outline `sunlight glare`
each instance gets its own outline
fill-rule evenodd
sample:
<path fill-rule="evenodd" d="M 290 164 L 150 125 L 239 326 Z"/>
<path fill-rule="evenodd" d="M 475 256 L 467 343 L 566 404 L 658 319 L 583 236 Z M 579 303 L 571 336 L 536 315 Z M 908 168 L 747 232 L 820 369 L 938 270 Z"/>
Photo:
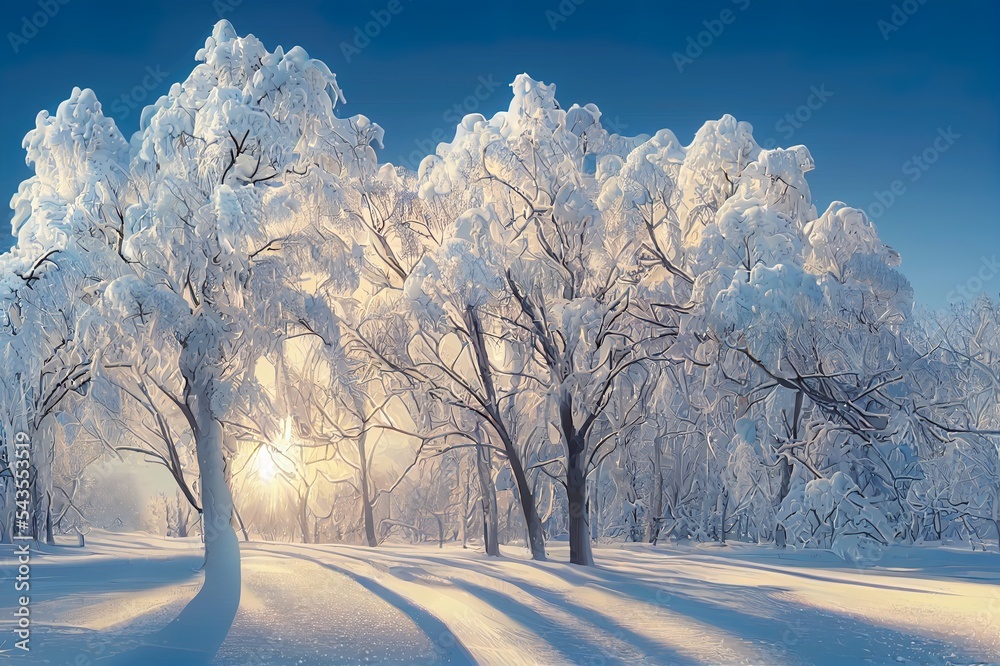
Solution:
<path fill-rule="evenodd" d="M 256 457 L 255 465 L 257 473 L 261 481 L 265 483 L 271 482 L 277 474 L 278 469 L 274 461 L 268 445 L 262 445 L 259 450 Z"/>
<path fill-rule="evenodd" d="M 254 466 L 260 480 L 265 484 L 273 481 L 282 470 L 275 458 L 275 451 L 280 455 L 290 447 L 292 442 L 292 420 L 289 416 L 283 420 L 282 434 L 271 443 L 260 446 L 254 461 Z"/>

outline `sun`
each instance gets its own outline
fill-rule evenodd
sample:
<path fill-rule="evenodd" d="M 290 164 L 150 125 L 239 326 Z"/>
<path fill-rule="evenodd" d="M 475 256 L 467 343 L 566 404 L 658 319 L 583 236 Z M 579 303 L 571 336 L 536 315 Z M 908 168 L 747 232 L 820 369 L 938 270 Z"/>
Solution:
<path fill-rule="evenodd" d="M 265 444 L 260 447 L 255 457 L 254 467 L 260 480 L 264 483 L 270 483 L 277 475 L 279 470 L 273 458 L 270 450 L 270 446 Z"/>
<path fill-rule="evenodd" d="M 270 483 L 283 471 L 282 466 L 275 456 L 282 457 L 292 444 L 292 418 L 284 418 L 282 425 L 282 433 L 270 443 L 262 443 L 255 454 L 253 465 L 260 481 L 265 484 Z"/>

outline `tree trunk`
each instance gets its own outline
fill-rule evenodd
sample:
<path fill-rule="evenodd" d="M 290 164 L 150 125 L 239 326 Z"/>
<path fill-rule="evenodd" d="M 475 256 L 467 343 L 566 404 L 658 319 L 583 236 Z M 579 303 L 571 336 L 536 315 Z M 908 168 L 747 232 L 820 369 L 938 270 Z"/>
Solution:
<path fill-rule="evenodd" d="M 589 518 L 590 534 L 592 543 L 597 543 L 600 535 L 601 521 L 601 511 L 599 491 L 601 472 L 600 464 L 595 470 L 596 479 L 591 479 L 587 481 L 587 514 Z"/>
<path fill-rule="evenodd" d="M 729 499 L 728 492 L 724 492 L 721 498 L 721 514 L 720 537 L 720 541 L 724 546 L 726 543 L 727 531 L 726 527 L 727 515 Z"/>
<path fill-rule="evenodd" d="M 790 482 L 792 470 L 792 465 L 790 455 L 783 455 L 780 460 L 779 471 L 780 469 L 780 483 L 778 499 L 779 506 L 787 496 L 790 490 Z M 797 391 L 795 395 L 795 400 L 792 421 L 792 441 L 797 442 L 799 437 L 798 433 L 800 417 L 803 404 L 803 395 L 802 391 Z"/>
<path fill-rule="evenodd" d="M 208 393 L 204 391 L 195 397 L 196 404 L 192 406 L 198 428 L 195 434 L 196 451 L 199 465 L 205 547 L 205 581 L 202 589 L 189 606 L 195 605 L 201 596 L 213 602 L 214 611 L 226 619 L 227 629 L 234 617 L 240 600 L 240 558 L 238 540 L 232 525 L 233 513 L 233 501 L 231 491 L 226 481 L 222 426 L 211 412 Z"/>
<path fill-rule="evenodd" d="M 444 527 L 443 516 L 438 513 L 432 513 L 433 517 L 436 519 L 438 527 L 438 534 L 439 548 L 443 550 L 444 536 Z"/>
<path fill-rule="evenodd" d="M 663 505 L 664 501 L 661 442 L 657 437 L 653 443 L 653 464 L 654 468 L 653 481 L 651 511 L 647 524 L 646 541 L 655 545 L 662 527 L 661 523 L 664 511 Z"/>
<path fill-rule="evenodd" d="M 375 530 L 373 507 L 371 497 L 368 465 L 367 464 L 366 449 L 364 441 L 364 435 L 358 437 L 357 444 L 360 467 L 360 480 L 363 518 L 364 524 L 366 542 L 369 547 L 376 547 L 378 543 Z"/>
<path fill-rule="evenodd" d="M 782 456 L 779 461 L 780 481 L 778 500 L 778 504 L 780 505 L 788 494 L 790 490 L 790 483 L 792 467 L 787 456 Z"/>
<path fill-rule="evenodd" d="M 587 450 L 586 433 L 578 431 L 574 422 L 572 397 L 564 386 L 559 405 L 559 424 L 567 449 L 566 487 L 568 503 L 570 563 L 586 566 L 593 565 L 589 521 L 587 495 Z"/>
<path fill-rule="evenodd" d="M 13 508 L 7 508 L 13 506 L 13 493 L 6 490 L 6 487 L 13 487 L 14 484 L 8 483 L 4 489 L 0 491 L 3 496 L 4 500 L 2 511 L 2 532 L 0 532 L 0 544 L 8 544 L 12 543 L 12 539 L 14 526 L 14 512 Z"/>
<path fill-rule="evenodd" d="M 0 471 L 4 475 L 10 475 L 15 481 L 0 484 L 0 521 L 2 521 L 2 532 L 0 532 L 0 544 L 7 544 L 12 543 L 15 529 L 15 510 L 16 466 L 16 451 L 14 436 L 5 436 L 0 446 L 6 459 L 6 464 Z M 4 431 L 8 426 L 12 426 L 12 431 L 16 432 L 13 428 L 13 423 L 4 421 Z"/>
<path fill-rule="evenodd" d="M 51 507 L 52 502 L 51 499 L 51 493 L 46 492 L 45 524 L 45 534 L 46 544 L 51 545 L 55 545 Z"/>
<path fill-rule="evenodd" d="M 525 520 L 528 535 L 529 547 L 534 561 L 546 561 L 543 530 L 541 522 L 535 504 L 535 500 L 519 457 L 508 454 L 508 459 L 515 481 L 522 510 Z"/>
<path fill-rule="evenodd" d="M 994 487 L 993 510 L 993 522 L 996 528 L 997 536 L 998 551 L 1000 551 L 1000 489 Z"/>
<path fill-rule="evenodd" d="M 462 549 L 467 549 L 468 543 L 468 532 L 469 506 L 470 490 L 467 470 L 463 470 L 463 458 L 458 459 L 458 477 L 462 486 L 462 495 L 460 516 L 458 528 L 458 532 L 462 545 Z"/>
<path fill-rule="evenodd" d="M 195 377 L 184 375 L 192 389 L 185 402 L 185 413 L 193 429 L 200 476 L 200 487 L 203 511 L 202 520 L 205 548 L 204 581 L 201 589 L 174 620 L 154 635 L 147 637 L 141 647 L 117 655 L 109 664 L 160 663 L 207 663 L 215 654 L 225 639 L 237 612 L 241 594 L 241 568 L 239 544 L 233 525 L 233 501 L 231 491 L 227 484 L 222 425 L 211 412 L 208 382 L 194 383 Z"/>
<path fill-rule="evenodd" d="M 566 482 L 566 486 L 569 509 L 569 528 L 570 562 L 574 564 L 588 566 L 593 565 L 587 498 L 586 474 L 585 469 L 586 461 L 584 455 L 582 442 L 570 442 L 569 466 Z"/>
<path fill-rule="evenodd" d="M 780 478 L 778 495 L 775 507 L 779 507 L 790 492 L 790 485 L 793 468 L 791 454 L 785 453 L 779 460 L 779 470 Z M 799 425 L 803 403 L 803 391 L 797 391 L 795 395 L 794 409 L 792 420 L 792 441 L 797 443 L 799 436 Z M 787 534 L 783 524 L 777 523 L 774 530 L 775 544 L 782 549 L 786 547 Z"/>
<path fill-rule="evenodd" d="M 302 541 L 306 544 L 310 543 L 310 528 L 308 518 L 308 499 L 311 487 L 307 487 L 304 494 L 300 496 L 298 512 L 298 520 L 302 537 Z"/>
<path fill-rule="evenodd" d="M 236 521 L 239 526 L 245 542 L 250 542 L 248 532 L 244 523 L 238 510 L 234 504 L 234 512 Z"/>
<path fill-rule="evenodd" d="M 504 545 L 511 543 L 510 542 L 511 520 L 511 516 L 513 512 L 513 508 L 516 502 L 516 498 L 512 498 L 508 501 L 505 519 Z M 527 532 L 526 537 L 527 539 Z"/>
<path fill-rule="evenodd" d="M 33 463 L 29 467 L 31 513 L 29 517 L 30 522 L 31 538 L 37 542 L 41 542 L 40 533 L 39 517 L 41 512 L 41 506 L 39 498 L 39 484 L 38 471 Z"/>
<path fill-rule="evenodd" d="M 479 377 L 484 386 L 488 403 L 487 412 L 493 425 L 501 440 L 515 481 L 528 535 L 528 540 L 533 560 L 542 561 L 546 559 L 542 524 L 538 515 L 534 496 L 527 479 L 519 454 L 504 421 L 501 417 L 485 342 L 485 338 L 480 318 L 471 305 L 466 312 L 466 319 L 474 349 Z"/>
<path fill-rule="evenodd" d="M 483 446 L 476 446 L 477 471 L 481 490 L 483 515 L 483 537 L 486 554 L 492 557 L 500 557 L 498 537 L 499 523 L 496 490 L 492 474 L 492 466 L 490 458 L 490 450 Z"/>

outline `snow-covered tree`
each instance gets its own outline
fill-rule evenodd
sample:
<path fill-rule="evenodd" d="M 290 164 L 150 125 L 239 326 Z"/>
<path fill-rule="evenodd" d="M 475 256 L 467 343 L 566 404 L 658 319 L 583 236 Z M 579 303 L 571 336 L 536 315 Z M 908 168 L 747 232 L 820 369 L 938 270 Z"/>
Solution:
<path fill-rule="evenodd" d="M 15 212 L 12 224 L 18 243 L 2 257 L 2 337 L 4 361 L 2 408 L 8 462 L 15 461 L 14 441 L 16 433 L 23 433 L 31 443 L 31 535 L 52 540 L 52 448 L 55 431 L 43 432 L 48 427 L 59 428 L 51 421 L 73 396 L 85 392 L 93 371 L 93 358 L 80 343 L 76 321 L 89 310 L 103 282 L 115 276 L 118 257 L 114 253 L 120 242 L 114 223 L 127 160 L 127 145 L 110 119 L 104 117 L 91 90 L 74 89 L 71 98 L 61 104 L 53 117 L 44 111 L 38 115 L 35 128 L 23 140 L 29 165 L 34 165 L 35 175 L 23 183 L 10 203 Z M 12 496 L 4 494 L 4 511 L 9 516 Z M 9 535 L 12 526 L 9 517 L 5 521 L 5 535 Z"/>
<path fill-rule="evenodd" d="M 526 428 L 525 399 L 519 392 L 536 390 L 530 383 L 530 370 L 524 367 L 527 343 L 523 336 L 514 335 L 503 338 L 497 335 L 498 324 L 510 316 L 510 305 L 504 298 L 503 278 L 499 271 L 500 259 L 478 229 L 483 212 L 473 210 L 461 215 L 441 247 L 425 256 L 407 279 L 404 290 L 416 323 L 411 332 L 413 338 L 408 348 L 411 372 L 431 395 L 439 396 L 449 415 L 454 408 L 479 420 L 474 432 L 489 433 L 489 444 L 500 450 L 506 458 L 515 482 L 528 533 L 533 559 L 545 559 L 542 527 L 524 465 L 523 442 L 517 435 Z M 488 445 L 478 437 L 466 438 L 463 444 L 480 447 Z"/>
<path fill-rule="evenodd" d="M 370 156 L 379 133 L 363 118 L 339 119 L 333 109 L 344 99 L 330 70 L 298 48 L 270 52 L 254 37 L 241 38 L 222 20 L 197 56 L 199 62 L 188 78 L 143 112 L 141 127 L 129 147 L 89 91 L 76 91 L 53 121 L 40 115 L 38 130 L 25 141 L 38 175 L 23 186 L 15 202 L 18 226 L 28 222 L 16 249 L 4 259 L 18 264 L 5 274 L 14 308 L 23 291 L 13 280 L 34 284 L 47 266 L 57 267 L 64 283 L 72 278 L 55 262 L 60 252 L 92 253 L 102 272 L 81 261 L 77 283 L 64 286 L 61 301 L 90 308 L 85 327 L 95 342 L 129 339 L 115 365 L 130 365 L 173 400 L 193 434 L 198 463 L 206 552 L 206 583 L 187 611 L 159 636 L 163 642 L 204 613 L 203 604 L 212 603 L 216 632 L 206 631 L 205 651 L 214 651 L 235 613 L 239 598 L 239 553 L 232 525 L 233 504 L 228 482 L 226 422 L 237 406 L 255 402 L 257 360 L 271 351 L 291 327 L 330 318 L 324 306 L 300 287 L 311 265 L 351 282 L 349 257 L 328 242 L 320 253 L 311 207 L 303 209 L 303 201 L 339 206 L 337 183 Z M 15 428 L 35 430 L 55 399 L 78 387 L 89 361 L 58 340 L 45 338 L 29 356 L 38 364 L 52 353 L 78 355 L 60 366 L 54 389 L 38 386 L 39 401 Z M 65 331 L 76 330 L 75 311 L 54 304 L 43 316 L 66 318 Z M 42 333 L 53 328 L 39 325 L 32 331 Z M 85 275 L 97 284 L 81 284 Z M 33 229 L 61 226 L 52 232 Z M 98 295 L 100 307 L 88 305 Z"/>
<path fill-rule="evenodd" d="M 470 271 L 448 282 L 486 293 L 504 309 L 493 317 L 500 329 L 499 344 L 518 344 L 531 355 L 516 371 L 538 385 L 524 388 L 540 391 L 561 447 L 561 474 L 568 501 L 571 560 L 582 565 L 592 563 L 586 481 L 612 428 L 605 411 L 617 385 L 642 383 L 649 372 L 640 366 L 663 349 L 646 343 L 665 333 L 634 336 L 636 319 L 629 314 L 639 246 L 627 226 L 607 220 L 598 206 L 604 181 L 615 171 L 607 164 L 620 162 L 627 143 L 616 139 L 600 126 L 600 112 L 594 105 L 564 109 L 554 100 L 555 88 L 521 74 L 512 85 L 514 93 L 509 109 L 488 121 L 481 116 L 468 115 L 457 129 L 455 140 L 421 165 L 424 178 L 422 196 L 457 196 L 468 210 L 459 219 L 456 237 L 477 248 L 453 250 L 453 264 Z M 473 300 L 466 328 L 476 331 L 477 308 Z"/>

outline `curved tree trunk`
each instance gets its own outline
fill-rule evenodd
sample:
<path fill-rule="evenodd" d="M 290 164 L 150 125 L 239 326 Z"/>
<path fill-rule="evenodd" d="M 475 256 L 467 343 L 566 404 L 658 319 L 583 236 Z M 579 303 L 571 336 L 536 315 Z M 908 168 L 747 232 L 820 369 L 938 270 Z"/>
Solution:
<path fill-rule="evenodd" d="M 144 646 L 116 656 L 112 664 L 129 664 L 208 663 L 224 641 L 235 617 L 241 598 L 241 568 L 239 544 L 233 525 L 233 501 L 231 491 L 226 481 L 226 475 L 222 425 L 211 412 L 207 387 L 203 384 L 189 395 L 185 405 L 186 414 L 193 427 L 200 478 L 203 529 L 205 546 L 204 581 L 201 589 L 176 618 L 160 631 L 147 638 Z"/>
<path fill-rule="evenodd" d="M 546 557 L 542 524 L 535 505 L 535 499 L 530 487 L 520 459 L 515 455 L 508 455 L 508 459 L 514 478 L 527 528 L 529 545 L 533 560 L 540 561 L 545 561 Z"/>
<path fill-rule="evenodd" d="M 529 484 L 518 452 L 506 423 L 501 416 L 493 380 L 493 374 L 486 349 L 484 332 L 479 316 L 471 306 L 466 310 L 466 319 L 474 349 L 479 378 L 485 388 L 486 398 L 485 410 L 489 416 L 491 423 L 501 439 L 515 482 L 526 525 L 530 550 L 534 560 L 542 562 L 546 559 L 542 524 L 538 514 L 534 494 Z"/>
<path fill-rule="evenodd" d="M 241 566 L 238 540 L 233 525 L 233 499 L 226 477 L 222 426 L 211 412 L 207 389 L 195 395 L 195 404 L 191 405 L 197 426 L 195 433 L 196 452 L 199 465 L 205 547 L 205 579 L 202 589 L 175 620 L 164 631 L 169 631 L 172 625 L 185 625 L 188 621 L 212 625 L 200 631 L 207 640 L 203 647 L 214 654 L 224 639 L 238 609 L 241 592 Z"/>
<path fill-rule="evenodd" d="M 196 453 L 199 466 L 202 507 L 202 521 L 205 549 L 204 571 L 205 576 L 202 588 L 180 614 L 157 635 L 151 643 L 168 650 L 183 645 L 188 650 L 210 659 L 222 644 L 235 617 L 239 604 L 241 592 L 241 566 L 238 539 L 232 526 L 233 512 L 233 499 L 226 479 L 222 425 L 211 414 L 208 391 L 203 389 L 195 394 L 187 405 L 193 417 Z"/>

